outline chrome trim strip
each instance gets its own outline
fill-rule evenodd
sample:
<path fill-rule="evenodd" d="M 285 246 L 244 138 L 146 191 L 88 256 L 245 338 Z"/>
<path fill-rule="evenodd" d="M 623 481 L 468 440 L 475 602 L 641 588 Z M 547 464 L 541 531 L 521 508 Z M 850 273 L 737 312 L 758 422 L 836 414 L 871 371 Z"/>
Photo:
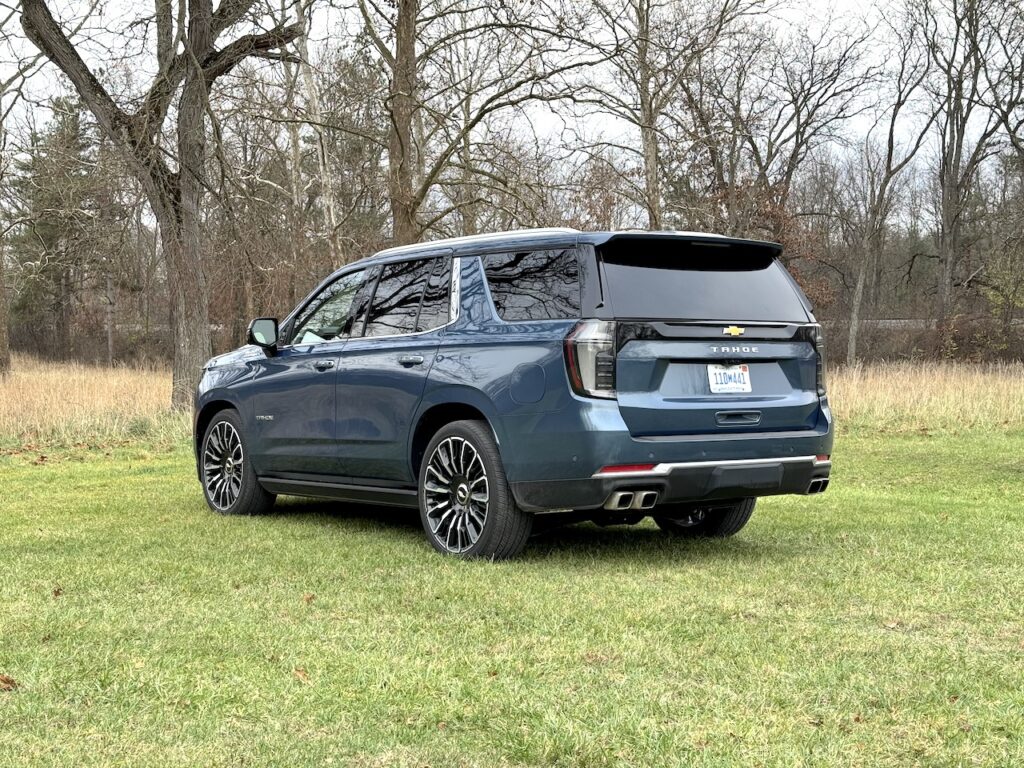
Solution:
<path fill-rule="evenodd" d="M 448 325 L 453 323 L 459 318 L 461 291 L 461 258 L 456 257 L 451 259 L 451 277 L 450 300 L 450 319 Z"/>
<path fill-rule="evenodd" d="M 617 472 L 603 473 L 599 471 L 591 475 L 592 479 L 660 477 L 666 476 L 679 469 L 691 469 L 707 467 L 734 467 L 767 465 L 781 463 L 810 463 L 816 467 L 831 467 L 831 461 L 818 462 L 815 455 L 810 456 L 765 458 L 759 459 L 725 460 L 689 462 L 674 462 L 660 463 L 650 470 L 631 472 Z"/>

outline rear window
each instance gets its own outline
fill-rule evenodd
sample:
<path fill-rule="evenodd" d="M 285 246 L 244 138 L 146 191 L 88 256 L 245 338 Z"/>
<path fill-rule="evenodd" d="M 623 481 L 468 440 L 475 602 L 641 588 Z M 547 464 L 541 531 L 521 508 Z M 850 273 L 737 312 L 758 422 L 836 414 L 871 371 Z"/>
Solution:
<path fill-rule="evenodd" d="M 420 331 L 432 330 L 448 323 L 450 306 L 449 295 L 449 287 L 451 279 L 451 259 L 447 257 L 439 257 L 434 260 L 434 267 L 421 300 L 416 329 Z"/>
<path fill-rule="evenodd" d="M 370 337 L 406 334 L 414 331 L 424 289 L 435 263 L 426 259 L 389 264 L 385 266 L 377 285 L 369 311 L 363 336 Z"/>
<path fill-rule="evenodd" d="M 769 249 L 750 245 L 692 243 L 684 240 L 645 238 L 624 238 L 612 240 L 597 249 L 603 263 L 606 281 L 605 291 L 609 295 L 615 316 L 621 318 L 676 320 L 807 322 L 808 316 L 795 284 Z"/>
<path fill-rule="evenodd" d="M 492 300 L 500 318 L 509 322 L 542 320 L 577 319 L 580 315 L 580 291 L 578 258 L 575 249 L 554 249 L 505 254 L 491 254 L 482 257 Z"/>

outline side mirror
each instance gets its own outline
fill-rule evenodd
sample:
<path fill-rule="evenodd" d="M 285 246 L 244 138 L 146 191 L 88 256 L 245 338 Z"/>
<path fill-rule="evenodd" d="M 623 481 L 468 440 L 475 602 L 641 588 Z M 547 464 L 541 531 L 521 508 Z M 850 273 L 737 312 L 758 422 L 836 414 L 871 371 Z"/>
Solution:
<path fill-rule="evenodd" d="M 278 339 L 278 322 L 276 318 L 257 318 L 252 321 L 248 327 L 246 339 L 247 343 L 256 345 L 270 352 L 276 351 Z"/>

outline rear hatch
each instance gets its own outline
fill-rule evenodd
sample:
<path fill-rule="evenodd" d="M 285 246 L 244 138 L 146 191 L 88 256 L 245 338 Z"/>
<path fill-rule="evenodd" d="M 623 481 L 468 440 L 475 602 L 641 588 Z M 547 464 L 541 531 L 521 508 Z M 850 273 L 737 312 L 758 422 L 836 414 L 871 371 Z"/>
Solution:
<path fill-rule="evenodd" d="M 780 246 L 754 241 L 691 239 L 684 236 L 619 235 L 596 248 L 602 271 L 603 292 L 615 321 L 615 390 L 621 414 L 631 434 L 638 437 L 743 432 L 811 430 L 818 424 L 821 340 L 804 295 L 778 260 Z"/>

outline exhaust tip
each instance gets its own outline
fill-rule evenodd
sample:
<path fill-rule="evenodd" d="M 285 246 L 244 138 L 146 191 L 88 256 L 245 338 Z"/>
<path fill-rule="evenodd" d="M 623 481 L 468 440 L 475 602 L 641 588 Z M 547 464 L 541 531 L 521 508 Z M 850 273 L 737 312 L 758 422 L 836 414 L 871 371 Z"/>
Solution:
<path fill-rule="evenodd" d="M 816 494 L 824 492 L 828 486 L 829 482 L 829 478 L 815 478 L 810 483 L 806 494 Z"/>
<path fill-rule="evenodd" d="M 633 505 L 633 509 L 647 510 L 651 509 L 656 505 L 659 495 L 658 491 L 649 490 L 647 491 L 640 491 L 635 494 Z"/>
<path fill-rule="evenodd" d="M 634 493 L 631 491 L 618 491 L 611 494 L 606 501 L 604 505 L 604 509 L 614 511 L 621 511 L 626 510 L 632 507 L 634 503 Z"/>

